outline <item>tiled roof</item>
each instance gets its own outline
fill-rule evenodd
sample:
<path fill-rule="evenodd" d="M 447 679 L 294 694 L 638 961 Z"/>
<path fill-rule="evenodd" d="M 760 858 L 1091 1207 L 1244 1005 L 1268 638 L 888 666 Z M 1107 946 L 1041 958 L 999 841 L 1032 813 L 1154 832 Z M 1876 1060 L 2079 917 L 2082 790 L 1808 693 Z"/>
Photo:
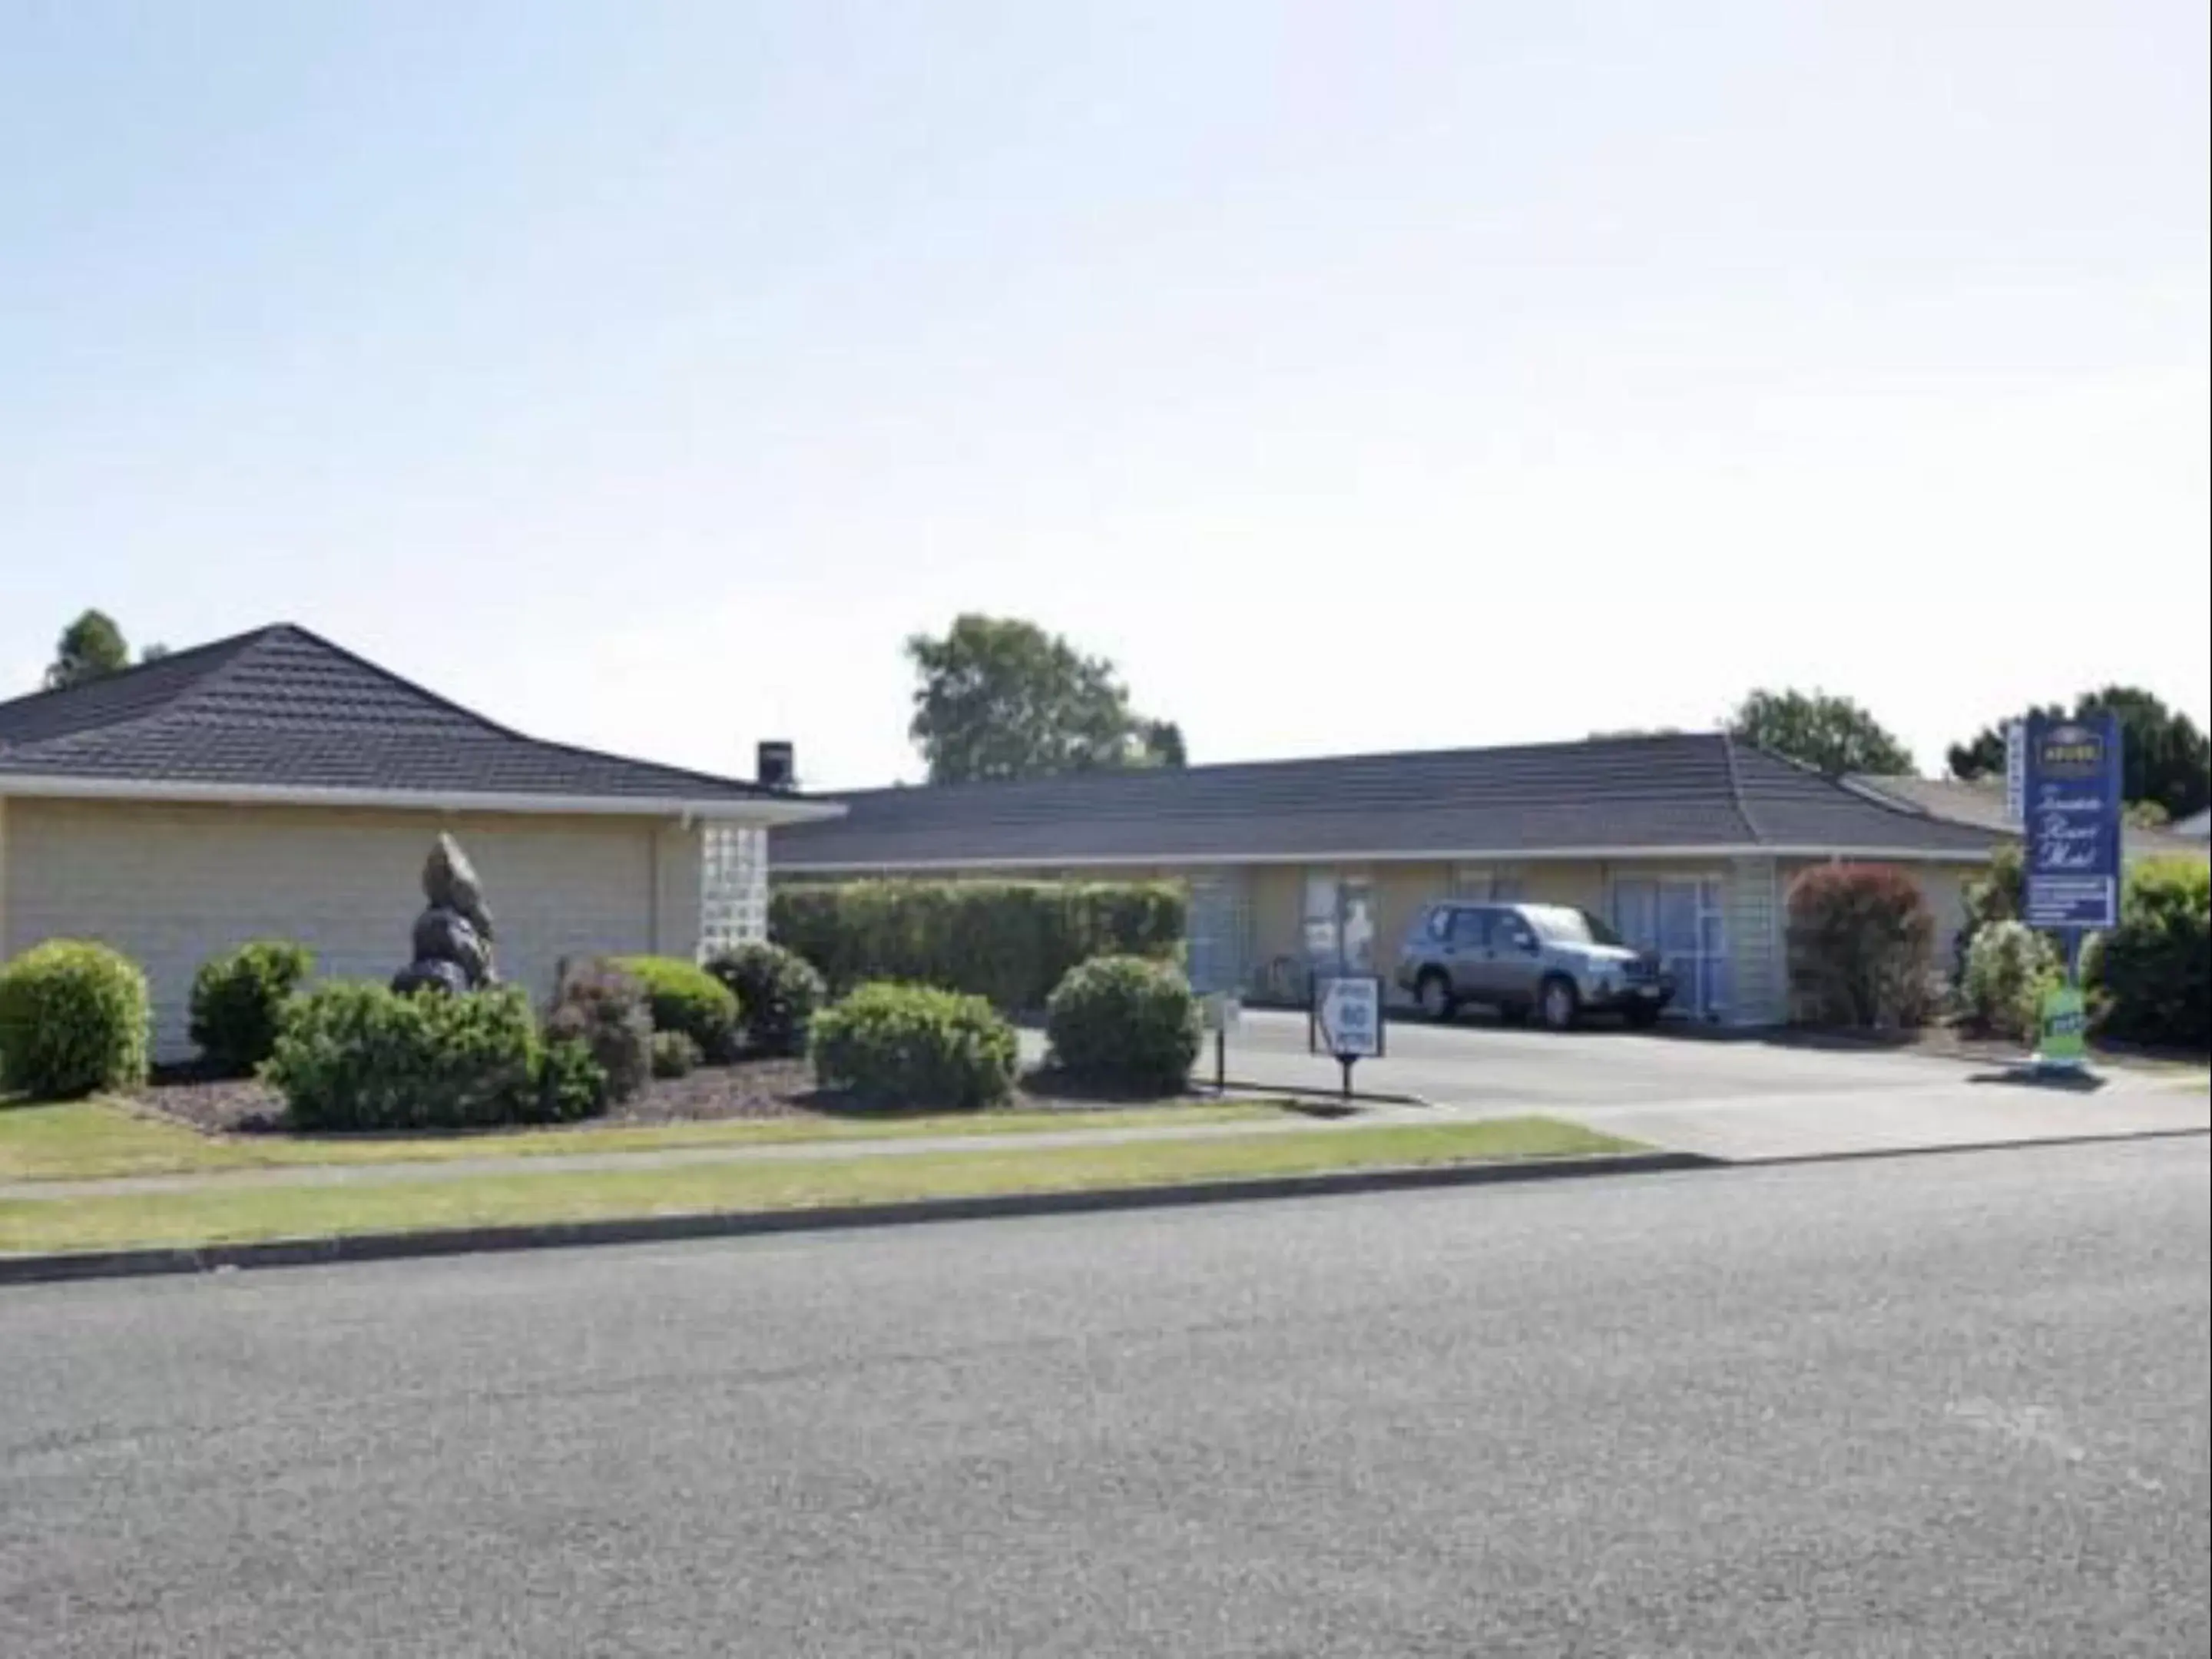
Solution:
<path fill-rule="evenodd" d="M 82 684 L 0 703 L 0 793 L 12 778 L 70 779 L 109 783 L 407 794 L 547 797 L 616 801 L 709 803 L 753 799 L 770 793 L 745 782 L 534 739 L 493 723 L 294 625 L 278 623 Z"/>
<path fill-rule="evenodd" d="M 2008 832 L 2002 786 L 2000 782 L 1855 774 L 1850 781 L 1856 788 L 1874 793 L 1945 821 L 1999 832 Z M 2161 830 L 2130 827 L 2124 829 L 2124 854 L 2130 859 L 2177 856 L 2205 859 L 2209 851 L 2204 838 L 2191 836 L 2185 822 Z"/>
<path fill-rule="evenodd" d="M 1030 781 L 888 789 L 833 797 L 849 809 L 842 819 L 775 831 L 773 860 L 782 870 L 1198 862 L 1364 856 L 1541 855 L 1567 851 L 1804 848 L 1925 857 L 1973 857 L 1987 853 L 1993 836 L 1875 801 L 1794 764 L 1711 733 L 1067 775 Z"/>

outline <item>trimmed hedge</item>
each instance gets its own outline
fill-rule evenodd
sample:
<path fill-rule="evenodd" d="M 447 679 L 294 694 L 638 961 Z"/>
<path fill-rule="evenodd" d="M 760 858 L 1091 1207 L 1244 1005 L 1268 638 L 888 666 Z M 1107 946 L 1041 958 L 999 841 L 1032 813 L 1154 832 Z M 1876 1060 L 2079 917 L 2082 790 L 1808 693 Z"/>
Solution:
<path fill-rule="evenodd" d="M 649 1075 L 653 1031 L 643 987 L 635 978 L 605 962 L 595 959 L 573 968 L 564 965 L 545 1024 L 544 1034 L 549 1044 L 571 1041 L 581 1042 L 604 1075 L 606 1098 L 616 1103 L 633 1097 L 644 1085 Z"/>
<path fill-rule="evenodd" d="M 331 981 L 295 997 L 287 1007 L 280 1034 L 263 1074 L 286 1096 L 292 1127 L 311 1132 L 447 1129 L 563 1120 L 589 1115 L 605 1104 L 606 1078 L 583 1042 L 571 1037 L 542 1047 L 527 995 L 512 985 L 460 996 L 428 991 L 405 995 L 370 981 Z"/>
<path fill-rule="evenodd" d="M 737 997 L 726 986 L 694 963 L 678 958 L 644 956 L 611 957 L 611 965 L 635 979 L 644 988 L 653 1027 L 656 1032 L 678 1031 L 690 1037 L 707 1059 L 727 1060 L 733 1051 L 742 1011 Z"/>
<path fill-rule="evenodd" d="M 1182 890 L 1173 884 L 981 881 L 873 881 L 777 885 L 770 894 L 770 937 L 814 964 L 835 994 L 871 980 L 928 984 L 983 997 L 1001 1010 L 1039 1010 L 1069 969 L 1094 957 L 1123 954 L 1165 960 L 1178 957 L 1186 933 L 1187 906 Z"/>
<path fill-rule="evenodd" d="M 775 945 L 756 941 L 741 945 L 709 957 L 704 968 L 737 997 L 742 1014 L 746 1045 L 755 1054 L 793 1057 L 805 1053 L 808 1027 L 828 996 L 823 975 L 797 952 Z"/>
<path fill-rule="evenodd" d="M 2094 943 L 2084 963 L 2084 979 L 2102 1010 L 2104 1033 L 2126 1041 L 2204 1048 L 2212 1045 L 2212 870 L 2193 858 L 2168 858 L 2144 861 L 2128 872 L 2119 926 Z"/>
<path fill-rule="evenodd" d="M 1789 895 L 1787 933 L 1790 975 L 1800 1017 L 1820 1024 L 1863 1028 L 1907 1026 L 1921 1023 L 1929 1013 L 1934 921 L 1920 890 L 1908 875 L 1891 866 L 1838 864 L 1812 868 L 1796 878 Z"/>
<path fill-rule="evenodd" d="M 130 1088 L 143 1081 L 147 1073 L 152 1025 L 144 974 L 131 960 L 103 944 L 51 939 L 31 948 L 0 968 L 0 1089 L 20 1091 L 39 1098 L 71 1099 L 104 1090 Z"/>
<path fill-rule="evenodd" d="M 1019 1060 L 1015 1030 L 983 999 L 930 987 L 879 982 L 864 985 L 817 1017 L 811 1033 L 811 1051 L 817 1080 L 824 1088 L 846 1090 L 879 1103 L 972 1109 L 999 1102 L 1011 1092 Z"/>
<path fill-rule="evenodd" d="M 1065 976 L 1048 1000 L 1047 1028 L 1054 1065 L 1080 1079 L 1133 1090 L 1171 1093 L 1182 1090 L 1202 1042 L 1200 1010 L 1184 975 L 1175 964 L 1129 957 L 1104 957 L 1079 964 Z"/>
<path fill-rule="evenodd" d="M 1967 951 L 1960 992 L 1968 1017 L 1981 1028 L 2022 1041 L 2033 1041 L 2039 1034 L 2044 992 L 2062 978 L 2061 961 L 2049 940 L 2019 921 L 2008 919 L 1988 921 L 1977 931 Z"/>
<path fill-rule="evenodd" d="M 306 946 L 291 941 L 268 939 L 249 942 L 204 961 L 195 973 L 189 1000 L 189 1036 L 211 1069 L 229 1076 L 246 1076 L 269 1057 L 276 1038 L 284 1004 L 313 970 L 314 957 Z"/>

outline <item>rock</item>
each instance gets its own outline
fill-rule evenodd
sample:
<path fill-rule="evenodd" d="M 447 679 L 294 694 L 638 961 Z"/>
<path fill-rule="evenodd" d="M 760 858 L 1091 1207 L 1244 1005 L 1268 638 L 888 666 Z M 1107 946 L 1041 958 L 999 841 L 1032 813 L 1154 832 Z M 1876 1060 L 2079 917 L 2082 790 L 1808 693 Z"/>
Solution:
<path fill-rule="evenodd" d="M 453 994 L 465 994 L 471 988 L 465 970 L 455 963 L 440 960 L 418 960 L 400 970 L 392 980 L 392 990 L 405 995 L 424 988 Z"/>
<path fill-rule="evenodd" d="M 495 938 L 491 915 L 483 898 L 478 878 L 462 848 L 449 834 L 441 833 L 425 864 L 422 879 L 425 895 L 433 908 L 452 910 L 465 919 L 483 939 L 488 942 Z"/>
<path fill-rule="evenodd" d="M 490 948 L 468 918 L 456 909 L 435 907 L 423 911 L 414 924 L 412 937 L 412 954 L 418 962 L 449 963 L 461 968 L 471 988 L 488 981 L 491 974 Z"/>

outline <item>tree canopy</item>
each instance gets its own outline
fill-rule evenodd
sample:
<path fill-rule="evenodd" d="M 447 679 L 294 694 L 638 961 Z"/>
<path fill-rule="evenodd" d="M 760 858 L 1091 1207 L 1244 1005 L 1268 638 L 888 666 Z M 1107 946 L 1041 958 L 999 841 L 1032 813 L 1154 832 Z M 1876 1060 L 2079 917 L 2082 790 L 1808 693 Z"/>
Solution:
<path fill-rule="evenodd" d="M 88 609 L 63 629 L 57 642 L 55 659 L 45 672 L 45 685 L 49 690 L 62 689 L 118 671 L 130 665 L 128 645 L 117 623 L 102 611 Z"/>
<path fill-rule="evenodd" d="M 940 637 L 918 634 L 907 641 L 906 651 L 918 674 L 909 734 L 927 761 L 931 781 L 939 783 L 1031 777 L 1108 768 L 1186 764 L 1183 734 L 1175 722 L 1139 715 L 1109 660 L 1081 653 L 1064 638 L 1026 621 L 965 613 Z"/>
<path fill-rule="evenodd" d="M 2139 687 L 2112 685 L 2079 695 L 2070 709 L 2054 703 L 2032 711 L 2052 719 L 2110 712 L 2117 716 L 2121 733 L 2124 799 L 2140 808 L 2155 805 L 2169 820 L 2185 817 L 2212 804 L 2212 741 L 2185 713 L 2169 708 L 2158 696 Z M 1953 775 L 1966 780 L 2002 775 L 2006 764 L 2002 723 L 1993 723 L 1948 750 L 1947 762 Z"/>
<path fill-rule="evenodd" d="M 1735 738 L 1802 762 L 1832 777 L 1854 772 L 1883 775 L 1907 775 L 1914 770 L 1913 757 L 1906 746 L 1854 700 L 1822 692 L 1776 691 L 1760 689 L 1748 694 L 1729 718 L 1729 731 Z"/>

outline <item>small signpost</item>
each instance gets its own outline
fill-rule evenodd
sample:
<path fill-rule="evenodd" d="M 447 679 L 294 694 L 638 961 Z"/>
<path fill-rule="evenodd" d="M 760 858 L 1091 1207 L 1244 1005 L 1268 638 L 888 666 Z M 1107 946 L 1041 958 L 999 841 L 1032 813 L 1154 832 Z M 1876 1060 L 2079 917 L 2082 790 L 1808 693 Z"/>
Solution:
<path fill-rule="evenodd" d="M 1310 1012 L 1310 1052 L 1331 1054 L 1342 1066 L 1342 1091 L 1347 1100 L 1351 1095 L 1353 1067 L 1358 1059 L 1381 1056 L 1384 1052 L 1383 981 L 1372 974 L 1324 973 L 1316 975 Z"/>
<path fill-rule="evenodd" d="M 1206 994 L 1201 1002 L 1205 1028 L 1212 1033 L 1216 1070 L 1215 1086 L 1218 1092 L 1226 1092 L 1226 1046 L 1228 1036 L 1237 1027 L 1241 1019 L 1241 999 L 1232 993 L 1224 991 Z"/>
<path fill-rule="evenodd" d="M 2045 1000 L 2036 1065 L 2051 1070 L 2078 1071 L 2086 1064 L 2086 1026 L 2079 976 L 2081 947 L 2087 934 L 2117 924 L 2121 870 L 2122 753 L 2118 720 L 2107 714 L 2076 720 L 2032 714 L 2023 724 L 2023 830 L 2026 841 L 2024 918 L 2029 926 L 2058 933 L 2067 967 L 2066 984 Z"/>

